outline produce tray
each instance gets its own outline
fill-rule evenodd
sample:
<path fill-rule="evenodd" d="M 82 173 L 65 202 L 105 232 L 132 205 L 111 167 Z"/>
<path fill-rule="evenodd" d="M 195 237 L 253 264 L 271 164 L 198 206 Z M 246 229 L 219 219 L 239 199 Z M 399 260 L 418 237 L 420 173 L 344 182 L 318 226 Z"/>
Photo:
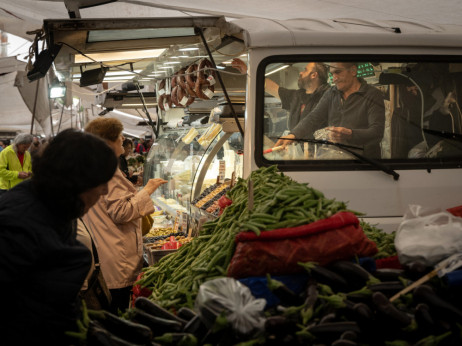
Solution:
<path fill-rule="evenodd" d="M 177 251 L 177 249 L 163 250 L 155 250 L 148 247 L 145 247 L 145 252 L 147 255 L 147 261 L 149 265 L 152 265 L 159 261 L 161 258 L 167 255 L 176 251 Z"/>

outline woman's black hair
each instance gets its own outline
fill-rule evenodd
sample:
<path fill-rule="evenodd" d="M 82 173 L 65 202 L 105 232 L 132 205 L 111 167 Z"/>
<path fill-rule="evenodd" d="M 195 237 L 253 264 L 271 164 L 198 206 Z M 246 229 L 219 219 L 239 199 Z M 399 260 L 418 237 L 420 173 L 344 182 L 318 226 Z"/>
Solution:
<path fill-rule="evenodd" d="M 82 216 L 84 208 L 84 204 L 79 197 L 79 194 L 109 181 L 114 174 L 118 165 L 118 161 L 113 150 L 107 145 L 105 141 L 92 134 L 71 129 L 67 129 L 61 132 L 54 138 L 50 142 L 39 156 L 33 161 L 33 169 L 32 182 L 41 199 L 67 220 Z"/>

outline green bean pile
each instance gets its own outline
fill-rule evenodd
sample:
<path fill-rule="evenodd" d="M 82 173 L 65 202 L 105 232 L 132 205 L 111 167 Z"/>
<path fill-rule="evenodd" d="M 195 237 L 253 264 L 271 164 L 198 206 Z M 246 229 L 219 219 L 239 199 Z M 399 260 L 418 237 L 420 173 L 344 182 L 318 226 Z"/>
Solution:
<path fill-rule="evenodd" d="M 160 261 L 145 269 L 144 275 L 138 283 L 153 290 L 150 298 L 165 308 L 179 308 L 183 306 L 192 308 L 200 285 L 204 282 L 219 277 L 226 276 L 227 269 L 235 249 L 234 241 L 236 234 L 242 231 L 254 231 L 257 235 L 262 231 L 307 224 L 330 216 L 340 211 L 346 211 L 346 203 L 325 198 L 323 193 L 304 184 L 298 183 L 278 171 L 276 166 L 270 166 L 252 172 L 248 179 L 238 179 L 237 183 L 226 195 L 234 202 L 225 209 L 222 215 L 215 220 L 204 224 L 198 236 L 175 252 L 164 257 Z M 250 211 L 248 207 L 249 195 L 249 179 L 253 184 L 253 193 L 254 207 Z"/>
<path fill-rule="evenodd" d="M 395 240 L 396 231 L 388 233 L 374 226 L 367 223 L 360 219 L 360 224 L 365 234 L 368 238 L 376 243 L 378 249 L 378 253 L 374 257 L 375 259 L 384 258 L 396 255 Z"/>

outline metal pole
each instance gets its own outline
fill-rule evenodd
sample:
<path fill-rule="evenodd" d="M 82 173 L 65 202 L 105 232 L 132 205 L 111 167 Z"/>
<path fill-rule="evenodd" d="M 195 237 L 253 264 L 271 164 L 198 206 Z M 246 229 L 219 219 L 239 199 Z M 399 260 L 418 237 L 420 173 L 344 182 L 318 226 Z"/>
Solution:
<path fill-rule="evenodd" d="M 35 119 L 36 107 L 37 102 L 38 94 L 40 80 L 41 79 L 37 80 L 37 84 L 35 96 L 34 103 L 32 118 L 31 125 L 30 133 L 32 136 L 33 132 L 33 127 Z"/>

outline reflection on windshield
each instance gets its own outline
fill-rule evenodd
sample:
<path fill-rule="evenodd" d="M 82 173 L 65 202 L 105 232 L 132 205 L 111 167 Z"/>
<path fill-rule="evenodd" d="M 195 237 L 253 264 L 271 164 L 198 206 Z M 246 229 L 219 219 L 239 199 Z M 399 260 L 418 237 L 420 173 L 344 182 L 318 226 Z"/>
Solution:
<path fill-rule="evenodd" d="M 462 135 L 462 114 L 460 109 L 462 80 L 462 63 L 382 62 L 367 63 L 341 62 L 313 62 L 297 63 L 283 61 L 266 65 L 265 81 L 263 150 L 265 159 L 272 161 L 291 160 L 356 160 L 357 156 L 339 146 L 326 144 L 325 141 L 346 145 L 354 148 L 355 153 L 374 160 L 407 160 L 453 158 L 462 158 L 462 143 L 457 135 Z M 322 141 L 317 144 L 313 140 Z"/>

